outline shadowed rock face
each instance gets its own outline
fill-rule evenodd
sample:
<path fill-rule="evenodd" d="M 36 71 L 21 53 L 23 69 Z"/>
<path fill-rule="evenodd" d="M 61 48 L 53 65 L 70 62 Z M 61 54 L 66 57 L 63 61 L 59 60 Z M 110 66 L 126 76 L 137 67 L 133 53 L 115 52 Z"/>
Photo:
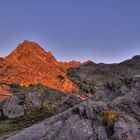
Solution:
<path fill-rule="evenodd" d="M 73 61 L 71 62 L 67 62 L 61 63 L 63 62 L 58 62 L 52 54 L 51 52 L 47 52 L 37 44 L 36 43 L 25 40 L 22 44 L 18 44 L 20 45 L 8 56 L 0 60 L 0 81 L 1 83 L 12 84 L 18 84 L 22 86 L 27 86 L 31 84 L 39 84 L 39 83 L 50 87 L 51 88 L 59 90 L 65 92 L 72 92 L 77 91 L 77 89 L 76 85 L 69 80 L 66 75 L 67 71 L 68 68 L 74 66 L 78 66 L 81 64 L 78 62 Z"/>
<path fill-rule="evenodd" d="M 11 134 L 11 136 L 6 140 L 45 140 L 43 139 L 52 140 L 98 140 L 109 140 L 113 139 L 118 140 L 140 140 L 140 79 L 136 77 L 131 84 L 131 88 L 123 84 L 119 87 L 117 91 L 112 91 L 112 89 L 105 87 L 96 92 L 93 96 L 82 103 L 76 106 L 65 112 L 45 120 L 38 124 L 36 124 L 19 132 L 15 134 Z"/>
<path fill-rule="evenodd" d="M 85 90 L 85 89 L 89 91 L 94 89 L 93 88 L 93 87 L 97 89 L 101 87 L 105 84 L 112 82 L 116 82 L 120 83 L 122 80 L 123 79 L 127 79 L 135 77 L 140 77 L 140 56 L 135 56 L 131 59 L 130 59 L 118 64 L 102 64 L 104 63 L 97 64 L 90 61 L 86 62 L 82 64 L 78 67 L 74 68 L 69 68 L 68 71 L 68 75 L 71 80 L 81 87 L 81 91 Z"/>

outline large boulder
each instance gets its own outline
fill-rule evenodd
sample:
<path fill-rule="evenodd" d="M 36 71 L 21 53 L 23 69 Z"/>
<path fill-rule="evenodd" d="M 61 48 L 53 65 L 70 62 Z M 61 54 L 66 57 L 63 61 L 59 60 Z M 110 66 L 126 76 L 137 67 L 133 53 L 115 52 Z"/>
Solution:
<path fill-rule="evenodd" d="M 3 113 L 6 117 L 10 118 L 14 118 L 19 117 L 24 115 L 24 108 L 21 104 L 20 106 L 21 100 L 16 96 L 12 96 L 12 97 L 5 101 L 4 105 L 3 106 Z"/>

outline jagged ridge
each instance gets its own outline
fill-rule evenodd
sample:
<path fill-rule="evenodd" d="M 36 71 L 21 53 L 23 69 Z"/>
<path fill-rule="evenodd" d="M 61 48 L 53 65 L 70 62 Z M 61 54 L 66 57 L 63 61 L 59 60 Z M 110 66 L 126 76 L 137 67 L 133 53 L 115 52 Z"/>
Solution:
<path fill-rule="evenodd" d="M 31 84 L 42 84 L 54 89 L 56 89 L 65 92 L 73 92 L 77 91 L 77 89 L 76 85 L 69 80 L 66 75 L 67 71 L 68 68 L 72 66 L 77 66 L 81 63 L 75 61 L 68 63 L 70 62 L 61 62 L 57 61 L 55 57 L 53 56 L 51 52 L 47 52 L 35 42 L 31 42 L 27 40 L 26 40 L 21 44 L 19 44 L 17 48 L 9 55 L 6 57 L 1 59 L 0 64 L 0 81 L 1 83 L 12 84 L 18 84 L 22 86 L 27 86 Z"/>

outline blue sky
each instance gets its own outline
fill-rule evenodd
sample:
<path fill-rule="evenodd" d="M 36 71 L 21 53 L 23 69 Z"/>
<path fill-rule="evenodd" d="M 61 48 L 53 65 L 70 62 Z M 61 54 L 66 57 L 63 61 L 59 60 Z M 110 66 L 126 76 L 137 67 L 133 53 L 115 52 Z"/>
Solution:
<path fill-rule="evenodd" d="M 28 40 L 36 42 L 46 49 L 46 51 L 52 51 L 52 52 L 58 60 L 81 60 L 79 61 L 91 60 L 95 62 L 101 62 L 110 63 L 119 62 L 132 57 L 133 55 L 140 54 L 140 0 L 0 0 L 0 56 L 5 56 L 9 54 L 20 43 L 24 40 Z"/>

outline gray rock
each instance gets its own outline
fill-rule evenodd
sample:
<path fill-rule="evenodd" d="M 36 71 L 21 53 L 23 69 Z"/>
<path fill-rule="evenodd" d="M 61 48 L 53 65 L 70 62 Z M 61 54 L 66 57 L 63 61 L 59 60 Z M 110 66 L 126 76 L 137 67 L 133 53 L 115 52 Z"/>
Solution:
<path fill-rule="evenodd" d="M 117 93 L 110 93 L 118 95 L 113 98 L 109 96 L 104 96 L 109 99 L 98 98 L 100 97 L 97 95 L 99 92 L 95 93 L 93 96 L 82 103 L 77 105 L 70 109 L 51 118 L 45 120 L 41 122 L 23 130 L 7 138 L 7 140 L 46 140 L 44 139 L 51 140 L 98 140 L 109 140 L 113 139 L 120 140 L 140 140 L 140 109 L 139 111 L 140 103 L 140 90 L 139 85 L 140 81 L 139 80 L 134 83 L 132 88 L 126 93 L 118 89 Z M 115 112 L 116 114 L 113 118 L 112 114 L 106 115 L 105 112 L 109 112 L 110 110 Z M 105 93 L 106 94 L 111 92 L 108 89 Z"/>
<path fill-rule="evenodd" d="M 13 96 L 7 100 L 6 101 L 3 106 L 3 112 L 6 117 L 10 118 L 14 118 L 19 117 L 24 115 L 24 107 L 21 105 L 19 105 L 20 101 L 20 100 L 17 96 Z"/>
<path fill-rule="evenodd" d="M 63 99 L 61 99 L 61 102 L 55 104 L 53 107 L 55 111 L 55 112 L 59 113 L 64 111 L 80 103 L 80 101 L 76 95 L 71 95 L 67 97 L 63 97 Z"/>
<path fill-rule="evenodd" d="M 73 106 L 80 103 L 80 101 L 76 95 L 70 95 L 72 96 L 67 97 L 69 98 L 63 103 L 69 105 L 70 107 L 74 107 Z"/>
<path fill-rule="evenodd" d="M 63 93 L 56 90 L 51 89 L 47 89 L 49 90 L 45 91 L 44 95 L 44 99 L 51 100 L 49 101 L 54 101 L 54 102 L 62 99 L 62 98 L 67 96 L 67 95 Z"/>
<path fill-rule="evenodd" d="M 98 121 L 98 113 L 103 111 L 107 109 L 107 107 L 105 103 L 97 102 L 93 102 L 89 99 L 90 100 L 86 101 L 80 105 L 69 110 L 61 114 L 56 116 L 49 119 L 47 119 L 36 125 L 34 125 L 31 127 L 25 129 L 17 134 L 12 136 L 7 139 L 12 140 L 25 140 L 23 139 L 30 140 L 37 140 L 35 139 L 42 140 L 46 139 L 49 140 L 53 140 L 51 139 L 60 140 L 66 140 L 64 139 L 71 140 L 84 140 L 93 139 L 93 140 L 98 138 L 99 140 L 103 140 L 103 139 L 107 140 L 107 134 L 104 132 L 106 131 L 105 128 L 98 123 L 96 123 L 96 118 Z M 99 132 L 102 131 L 102 133 Z M 81 108 L 83 107 L 84 109 Z"/>
<path fill-rule="evenodd" d="M 129 116 L 125 115 L 126 116 L 119 117 L 114 124 L 114 138 L 118 140 L 129 140 L 131 138 L 133 140 L 139 140 L 140 138 L 140 131 L 137 124 L 138 122 L 136 120 Z"/>
<path fill-rule="evenodd" d="M 32 109 L 38 109 L 42 108 L 42 101 L 39 97 L 41 96 L 37 93 L 29 93 L 25 95 L 25 101 L 26 99 L 25 103 L 26 109 L 29 109 L 27 110 Z"/>
<path fill-rule="evenodd" d="M 97 65 L 92 63 L 83 65 L 70 71 L 70 75 L 73 75 L 72 79 L 73 78 L 79 82 L 86 80 L 87 84 L 83 82 L 79 84 L 83 86 L 94 84 L 98 87 L 98 91 L 94 95 L 78 105 L 77 99 L 73 98 L 64 99 L 59 105 L 57 109 L 62 111 L 64 106 L 75 106 L 68 110 L 53 117 L 46 119 L 41 122 L 30 127 L 24 129 L 14 134 L 7 136 L 7 140 L 110 140 L 114 139 L 119 140 L 140 140 L 140 78 L 133 79 L 133 75 L 140 73 L 138 68 L 140 63 L 138 61 L 136 66 L 132 67 L 135 62 L 134 58 L 131 60 L 131 67 L 129 66 L 128 61 L 120 64 L 113 64 L 109 65 L 101 64 Z M 56 102 L 64 97 L 56 94 L 57 93 L 51 94 L 55 91 L 51 92 L 47 92 L 43 95 L 44 99 L 49 99 Z M 39 98 L 33 97 L 33 102 L 31 101 L 31 104 L 36 107 L 40 106 L 39 102 L 34 103 Z M 26 97 L 29 101 L 32 100 L 32 97 Z M 112 84 L 103 84 L 107 82 Z M 127 76 L 130 76 L 129 80 Z M 98 81 L 98 83 L 95 82 Z"/>

